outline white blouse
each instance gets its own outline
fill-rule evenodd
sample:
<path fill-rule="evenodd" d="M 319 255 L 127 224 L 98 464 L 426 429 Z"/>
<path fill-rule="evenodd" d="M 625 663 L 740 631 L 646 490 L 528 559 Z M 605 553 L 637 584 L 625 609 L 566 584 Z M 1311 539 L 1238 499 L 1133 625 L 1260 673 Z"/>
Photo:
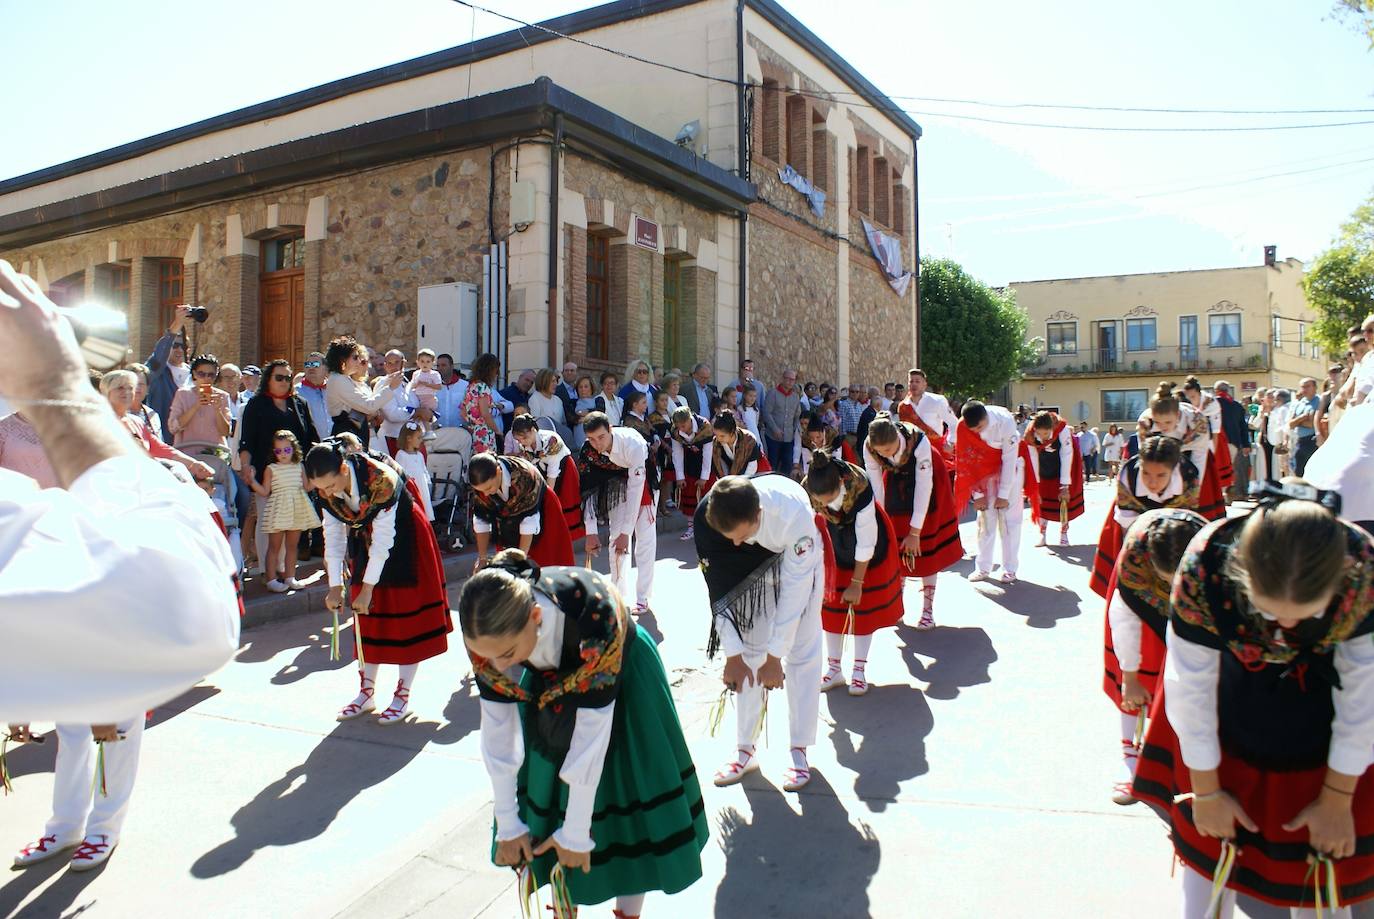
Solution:
<path fill-rule="evenodd" d="M 928 510 L 933 486 L 933 470 L 929 437 L 922 437 L 918 445 L 914 448 L 916 472 L 910 528 L 919 533 Z M 890 467 L 871 450 L 871 445 L 866 441 L 864 445 L 864 461 L 867 474 L 877 502 L 885 502 L 885 484 L 883 478 L 883 470 Z M 898 430 L 898 456 L 906 450 L 906 436 Z"/>
<path fill-rule="evenodd" d="M 571 851 L 588 852 L 596 847 L 590 831 L 594 803 L 612 733 L 615 702 L 600 708 L 578 707 L 570 746 L 558 775 L 570 787 L 563 825 L 553 834 L 558 845 Z M 517 777 L 524 760 L 523 728 L 515 704 L 483 699 L 481 703 L 481 753 L 493 786 L 494 810 L 498 840 L 512 840 L 530 831 L 518 816 Z M 539 670 L 553 670 L 560 665 L 566 616 L 552 599 L 536 589 L 533 598 L 542 611 L 535 647 L 527 662 Z"/>
<path fill-rule="evenodd" d="M 553 489 L 562 469 L 562 465 L 565 457 L 571 456 L 571 450 L 567 444 L 563 442 L 561 451 L 555 454 L 545 456 L 537 460 L 528 457 L 543 473 L 549 487 Z M 552 439 L 557 436 L 554 432 L 536 430 L 535 450 L 545 450 Z M 520 453 L 524 453 L 523 447 Z"/>
<path fill-rule="evenodd" d="M 431 521 L 435 519 L 432 503 L 431 491 L 432 487 L 432 477 L 426 465 L 425 457 L 417 452 L 409 452 L 398 449 L 395 457 L 396 461 L 411 479 L 415 481 L 421 494 L 427 518 Z"/>
<path fill-rule="evenodd" d="M 713 452 L 718 448 L 724 453 L 726 469 L 730 468 L 734 461 L 735 451 L 735 446 L 728 446 L 719 444 L 713 439 L 706 442 L 702 450 L 703 480 L 710 478 L 714 473 L 712 465 L 713 459 Z M 746 466 L 743 475 L 752 476 L 757 473 L 758 461 L 753 459 Z M 678 453 L 682 452 L 681 445 L 675 443 Z M 677 455 L 675 453 L 675 464 Z"/>
<path fill-rule="evenodd" d="M 1175 467 L 1170 479 L 1163 492 L 1157 493 L 1151 492 L 1145 483 L 1143 475 L 1138 472 L 1134 493 L 1137 497 L 1146 498 L 1160 504 L 1183 493 L 1184 484 L 1181 465 Z M 1139 512 L 1115 506 L 1114 519 L 1122 528 L 1127 528 L 1139 516 Z M 1118 481 L 1124 481 L 1126 470 L 1124 466 L 1118 477 Z"/>
<path fill-rule="evenodd" d="M 368 553 L 368 563 L 362 577 L 363 584 L 374 585 L 379 581 L 395 541 L 396 515 L 397 504 L 376 515 L 371 525 L 371 540 Z M 325 538 L 325 560 L 329 587 L 342 586 L 342 571 L 347 549 L 348 527 L 329 512 L 321 513 Z M 354 512 L 359 508 L 359 486 L 356 475 L 351 464 L 345 464 L 349 480 L 350 490 L 343 498 L 347 507 Z"/>
<path fill-rule="evenodd" d="M 518 531 L 520 535 L 538 535 L 541 530 L 541 511 L 538 509 L 520 520 Z M 510 473 L 504 464 L 498 463 L 501 482 L 498 494 L 504 500 L 509 499 L 510 479 Z M 474 514 L 472 519 L 473 533 L 491 533 L 493 528 L 491 524 Z"/>
<path fill-rule="evenodd" d="M 537 391 L 531 391 L 526 402 L 531 415 L 537 418 L 548 418 L 559 424 L 565 424 L 564 404 L 561 399 L 556 396 L 547 396 Z"/>
<path fill-rule="evenodd" d="M 876 494 L 874 500 L 869 502 L 856 516 L 855 523 L 856 542 L 854 555 L 855 563 L 871 561 L 875 552 L 878 535 L 878 527 L 875 508 L 877 499 Z M 839 493 L 835 499 L 827 505 L 831 510 L 838 511 L 842 508 L 846 490 L 842 483 Z"/>

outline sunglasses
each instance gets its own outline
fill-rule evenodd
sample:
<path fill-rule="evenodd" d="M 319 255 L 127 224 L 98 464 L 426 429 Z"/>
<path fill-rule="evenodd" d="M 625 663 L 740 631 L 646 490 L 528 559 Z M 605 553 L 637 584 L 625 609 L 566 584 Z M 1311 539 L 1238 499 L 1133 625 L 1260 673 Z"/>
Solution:
<path fill-rule="evenodd" d="M 293 447 L 288 447 L 284 448 L 274 448 L 274 454 L 279 456 L 284 455 L 291 455 L 295 452 Z"/>
<path fill-rule="evenodd" d="M 193 376 L 198 379 L 205 379 L 212 380 L 216 378 L 217 373 L 213 371 L 196 371 Z"/>
<path fill-rule="evenodd" d="M 288 382 L 292 379 L 290 375 L 273 374 L 271 378 L 273 381 L 280 382 Z"/>
<path fill-rule="evenodd" d="M 317 360 L 309 360 L 304 363 L 304 369 L 312 369 L 317 368 L 321 366 L 321 362 Z"/>

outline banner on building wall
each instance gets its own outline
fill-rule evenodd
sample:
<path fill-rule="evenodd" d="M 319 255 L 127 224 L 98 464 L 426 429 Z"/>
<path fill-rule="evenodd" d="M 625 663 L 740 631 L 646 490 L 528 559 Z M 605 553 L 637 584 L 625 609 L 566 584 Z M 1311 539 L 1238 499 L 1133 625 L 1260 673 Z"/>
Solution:
<path fill-rule="evenodd" d="M 912 272 L 904 270 L 902 263 L 901 243 L 899 239 L 885 234 L 864 219 L 863 227 L 872 252 L 890 285 L 899 296 L 904 296 L 913 276 Z"/>
<path fill-rule="evenodd" d="M 787 165 L 778 171 L 779 179 L 805 196 L 814 215 L 819 218 L 824 216 L 827 197 L 825 192 L 817 188 L 806 178 L 799 173 L 791 165 Z"/>

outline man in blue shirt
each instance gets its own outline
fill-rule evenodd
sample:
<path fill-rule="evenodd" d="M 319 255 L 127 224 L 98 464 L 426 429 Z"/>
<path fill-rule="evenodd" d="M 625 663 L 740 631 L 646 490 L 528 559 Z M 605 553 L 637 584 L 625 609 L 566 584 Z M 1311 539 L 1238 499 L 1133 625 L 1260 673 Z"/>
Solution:
<path fill-rule="evenodd" d="M 1295 472 L 1299 477 L 1304 474 L 1307 462 L 1316 449 L 1316 440 L 1315 419 L 1320 400 L 1317 394 L 1317 384 L 1313 378 L 1304 378 L 1300 383 L 1298 397 L 1293 400 L 1290 410 L 1288 425 L 1296 439 L 1296 447 L 1293 459 Z"/>
<path fill-rule="evenodd" d="M 691 378 L 681 392 L 693 413 L 704 418 L 710 418 L 710 407 L 712 402 L 718 395 L 714 386 L 710 383 L 712 368 L 707 363 L 698 363 L 693 367 Z"/>

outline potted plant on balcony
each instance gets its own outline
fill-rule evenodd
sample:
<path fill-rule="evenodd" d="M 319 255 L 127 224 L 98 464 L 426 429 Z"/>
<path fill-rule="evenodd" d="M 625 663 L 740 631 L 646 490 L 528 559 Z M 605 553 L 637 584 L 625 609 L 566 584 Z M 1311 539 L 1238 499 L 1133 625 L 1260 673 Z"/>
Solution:
<path fill-rule="evenodd" d="M 1258 354 L 1251 354 L 1246 360 L 1246 367 L 1255 368 L 1262 366 L 1263 362 L 1262 356 Z"/>
<path fill-rule="evenodd" d="M 1209 358 L 1206 361 L 1206 365 L 1207 369 L 1212 369 L 1215 363 L 1213 359 Z"/>
<path fill-rule="evenodd" d="M 1080 365 L 1080 372 L 1085 373 L 1090 372 L 1090 365 L 1086 363 Z"/>
<path fill-rule="evenodd" d="M 1139 372 L 1140 366 L 1139 361 L 1132 361 L 1131 366 L 1131 372 Z"/>
<path fill-rule="evenodd" d="M 1158 366 L 1158 360 L 1150 360 L 1150 371 L 1153 372 L 1157 370 Z"/>
<path fill-rule="evenodd" d="M 1175 368 L 1174 362 L 1170 361 L 1171 362 L 1167 362 L 1166 367 L 1167 371 L 1172 372 Z"/>

